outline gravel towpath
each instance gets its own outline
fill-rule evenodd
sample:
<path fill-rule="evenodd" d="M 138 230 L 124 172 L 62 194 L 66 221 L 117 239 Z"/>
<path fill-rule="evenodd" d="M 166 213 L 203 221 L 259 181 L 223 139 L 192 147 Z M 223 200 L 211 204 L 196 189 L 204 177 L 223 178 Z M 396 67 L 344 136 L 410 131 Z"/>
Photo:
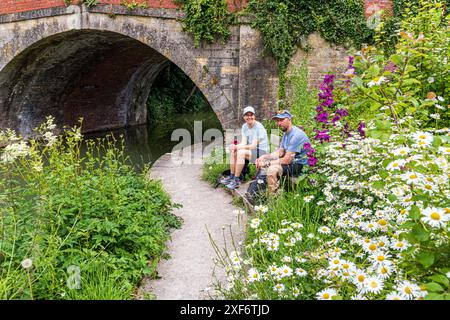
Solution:
<path fill-rule="evenodd" d="M 182 160 L 173 157 L 169 154 L 162 155 L 152 167 L 150 174 L 151 179 L 160 179 L 164 187 L 175 203 L 180 203 L 184 207 L 173 210 L 175 214 L 183 219 L 182 228 L 172 231 L 172 239 L 167 243 L 170 259 L 160 261 L 158 268 L 160 279 L 153 280 L 145 279 L 139 289 L 139 295 L 144 292 L 152 294 L 159 300 L 199 300 L 210 299 L 207 288 L 218 281 L 225 285 L 225 274 L 223 268 L 217 267 L 212 259 L 216 257 L 208 232 L 222 251 L 225 245 L 229 253 L 233 249 L 232 238 L 236 245 L 244 239 L 244 231 L 246 219 L 245 214 L 236 214 L 237 207 L 231 204 L 232 198 L 230 194 L 220 188 L 215 189 L 206 182 L 201 180 L 202 166 L 199 160 L 202 152 L 202 146 L 199 144 L 183 149 Z"/>

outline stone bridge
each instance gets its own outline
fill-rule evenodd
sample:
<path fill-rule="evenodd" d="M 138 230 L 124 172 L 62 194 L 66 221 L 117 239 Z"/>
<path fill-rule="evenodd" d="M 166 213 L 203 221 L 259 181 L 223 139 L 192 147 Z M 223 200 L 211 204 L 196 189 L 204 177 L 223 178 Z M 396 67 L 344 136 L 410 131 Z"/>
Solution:
<path fill-rule="evenodd" d="M 97 5 L 89 8 L 84 5 L 65 6 L 63 0 L 0 0 L 0 128 L 14 128 L 25 136 L 29 136 L 34 128 L 49 114 L 53 115 L 59 124 L 75 125 L 80 117 L 84 117 L 83 132 L 114 128 L 145 123 L 147 111 L 146 104 L 154 79 L 170 60 L 185 72 L 203 93 L 225 129 L 235 127 L 240 120 L 240 112 L 246 104 L 254 105 L 259 111 L 259 116 L 266 117 L 273 111 L 278 81 L 276 62 L 263 54 L 261 36 L 245 22 L 231 28 L 232 36 L 225 44 L 202 44 L 196 49 L 192 37 L 184 32 L 179 21 L 183 14 L 170 0 L 149 0 L 150 7 L 130 10 L 117 0 L 102 1 Z M 229 6 L 233 9 L 232 5 L 239 1 L 229 0 Z"/>

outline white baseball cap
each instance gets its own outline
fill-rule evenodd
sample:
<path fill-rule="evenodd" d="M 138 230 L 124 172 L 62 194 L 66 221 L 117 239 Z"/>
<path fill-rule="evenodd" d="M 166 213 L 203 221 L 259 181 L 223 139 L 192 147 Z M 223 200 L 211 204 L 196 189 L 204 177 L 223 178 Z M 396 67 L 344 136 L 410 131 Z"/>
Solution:
<path fill-rule="evenodd" d="M 243 115 L 244 115 L 248 112 L 250 112 L 254 114 L 255 114 L 255 111 L 253 107 L 251 106 L 246 106 L 243 111 Z"/>

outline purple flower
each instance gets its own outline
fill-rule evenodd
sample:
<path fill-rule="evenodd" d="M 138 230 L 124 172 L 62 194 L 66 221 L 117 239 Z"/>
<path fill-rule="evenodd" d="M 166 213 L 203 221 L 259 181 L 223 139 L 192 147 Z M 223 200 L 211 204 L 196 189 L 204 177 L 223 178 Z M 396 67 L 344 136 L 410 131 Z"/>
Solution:
<path fill-rule="evenodd" d="M 314 157 L 308 157 L 308 165 L 311 166 L 315 166 L 317 164 L 318 160 L 317 158 L 313 156 Z"/>
<path fill-rule="evenodd" d="M 391 73 L 395 73 L 397 69 L 397 65 L 391 61 L 389 61 L 384 68 L 384 71 L 390 71 Z"/>
<path fill-rule="evenodd" d="M 324 112 L 322 113 L 320 113 L 316 116 L 316 120 L 319 122 L 323 123 L 327 123 L 328 121 L 328 117 L 329 117 L 328 113 Z"/>
<path fill-rule="evenodd" d="M 361 137 L 365 138 L 366 134 L 365 133 L 365 124 L 362 120 L 359 124 L 358 129 L 358 131 L 361 136 Z"/>
<path fill-rule="evenodd" d="M 309 142 L 305 142 L 303 145 L 303 149 L 306 151 L 311 150 L 311 148 L 312 148 L 310 143 Z"/>
<path fill-rule="evenodd" d="M 330 141 L 330 137 L 327 130 L 326 129 L 324 130 L 317 130 L 317 133 L 315 137 L 316 140 L 320 140 L 320 143 L 323 143 L 324 141 L 328 142 Z"/>
<path fill-rule="evenodd" d="M 336 110 L 336 114 L 340 115 L 342 117 L 350 115 L 348 114 L 348 110 L 344 108 L 342 109 L 338 109 Z"/>

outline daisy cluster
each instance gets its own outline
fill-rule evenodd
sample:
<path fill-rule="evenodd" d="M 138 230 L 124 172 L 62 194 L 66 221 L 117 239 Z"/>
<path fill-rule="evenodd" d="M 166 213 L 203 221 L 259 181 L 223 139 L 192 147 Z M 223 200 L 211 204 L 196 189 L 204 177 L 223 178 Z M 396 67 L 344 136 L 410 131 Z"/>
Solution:
<path fill-rule="evenodd" d="M 329 178 L 323 189 L 325 200 L 330 205 L 325 209 L 326 215 L 334 217 L 329 225 L 321 227 L 323 238 L 332 240 L 319 247 L 314 256 L 318 260 L 327 260 L 327 267 L 315 270 L 316 277 L 328 286 L 317 293 L 317 299 L 332 299 L 333 296 L 346 295 L 353 299 L 423 299 L 428 292 L 418 285 L 422 280 L 420 274 L 407 275 L 404 269 L 410 259 L 420 255 L 423 243 L 413 238 L 411 244 L 411 231 L 423 230 L 425 238 L 429 237 L 431 241 L 426 242 L 427 250 L 432 246 L 438 247 L 449 242 L 450 220 L 449 147 L 441 141 L 448 141 L 449 129 L 443 129 L 437 134 L 420 131 L 393 135 L 385 144 L 374 138 L 360 139 L 356 136 L 347 140 L 344 148 L 341 142 L 331 142 L 327 148 L 327 156 L 320 171 Z M 336 252 L 336 242 L 342 243 Z"/>
<path fill-rule="evenodd" d="M 227 269 L 229 273 L 229 289 L 244 288 L 249 295 L 262 294 L 261 298 L 285 299 L 313 298 L 322 300 L 341 299 L 368 299 L 411 300 L 424 299 L 429 292 L 424 285 L 424 275 L 410 272 L 411 262 L 421 253 L 422 247 L 438 247 L 449 242 L 450 220 L 450 166 L 448 145 L 442 142 L 449 136 L 450 130 L 442 129 L 437 132 L 415 132 L 392 135 L 388 142 L 383 143 L 376 139 L 370 138 L 363 139 L 356 134 L 345 141 L 345 146 L 339 142 L 332 142 L 325 148 L 327 156 L 320 166 L 319 172 L 327 177 L 327 182 L 323 185 L 322 194 L 295 196 L 306 205 L 315 205 L 323 210 L 323 223 L 315 232 L 307 231 L 301 221 L 289 221 L 285 219 L 277 223 L 269 220 L 267 207 L 256 206 L 257 216 L 249 221 L 253 241 L 244 248 L 249 259 L 245 260 L 234 252 L 230 255 L 231 267 Z M 423 243 L 410 238 L 411 228 L 415 233 L 418 227 L 429 233 L 429 240 Z M 310 287 L 316 288 L 312 294 Z"/>

